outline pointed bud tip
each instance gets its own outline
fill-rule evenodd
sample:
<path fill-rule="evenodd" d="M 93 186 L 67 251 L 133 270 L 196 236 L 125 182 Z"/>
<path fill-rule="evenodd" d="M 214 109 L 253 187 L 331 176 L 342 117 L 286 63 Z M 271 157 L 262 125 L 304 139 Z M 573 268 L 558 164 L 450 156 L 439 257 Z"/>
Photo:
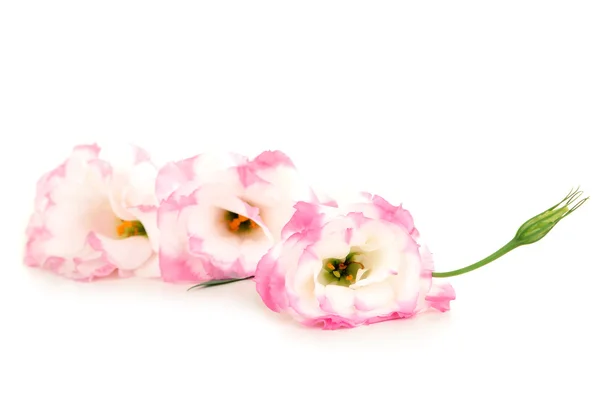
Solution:
<path fill-rule="evenodd" d="M 517 232 L 513 240 L 520 245 L 530 244 L 538 241 L 548 234 L 557 223 L 568 215 L 573 212 L 587 201 L 589 197 L 580 199 L 584 192 L 578 189 L 571 190 L 567 196 L 554 206 L 530 219 L 521 226 Z"/>

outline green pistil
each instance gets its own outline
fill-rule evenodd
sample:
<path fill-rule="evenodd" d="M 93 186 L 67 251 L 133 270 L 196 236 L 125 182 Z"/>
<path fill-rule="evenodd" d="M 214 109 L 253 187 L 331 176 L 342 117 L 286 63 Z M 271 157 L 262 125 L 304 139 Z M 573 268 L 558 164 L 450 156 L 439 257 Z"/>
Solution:
<path fill-rule="evenodd" d="M 324 260 L 322 269 L 318 279 L 323 285 L 333 284 L 346 287 L 356 283 L 357 275 L 359 270 L 364 268 L 363 264 L 354 260 L 354 258 L 358 253 L 354 252 L 349 254 L 343 259 L 336 259 L 332 258 Z"/>

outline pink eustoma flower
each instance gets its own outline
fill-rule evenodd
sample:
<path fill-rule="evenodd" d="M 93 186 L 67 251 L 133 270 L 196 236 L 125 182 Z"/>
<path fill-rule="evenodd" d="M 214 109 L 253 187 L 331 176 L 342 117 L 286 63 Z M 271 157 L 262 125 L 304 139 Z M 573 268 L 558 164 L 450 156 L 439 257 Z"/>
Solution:
<path fill-rule="evenodd" d="M 259 262 L 255 279 L 258 292 L 264 302 L 271 310 L 289 314 L 303 324 L 328 329 L 348 328 L 390 320 L 411 317 L 425 310 L 447 311 L 451 300 L 456 298 L 451 284 L 432 281 L 433 263 L 431 254 L 423 244 L 410 213 L 401 206 L 393 206 L 381 197 L 364 194 L 360 202 L 338 207 L 331 207 L 300 202 L 295 206 L 296 212 L 283 230 L 283 241 L 276 245 Z"/>
<path fill-rule="evenodd" d="M 111 149 L 101 149 L 96 144 L 76 146 L 67 160 L 55 169 L 43 176 L 38 182 L 33 212 L 26 231 L 27 239 L 25 254 L 25 265 L 49 270 L 71 279 L 88 281 L 117 272 L 119 277 L 159 277 L 158 258 L 158 234 L 156 216 L 158 202 L 155 195 L 154 188 L 157 170 L 144 150 L 134 146 L 115 147 Z"/>
<path fill-rule="evenodd" d="M 156 193 L 161 202 L 158 214 L 158 224 L 161 232 L 160 253 L 160 266 L 163 279 L 169 282 L 187 282 L 200 283 L 214 280 L 246 277 L 253 274 L 260 259 L 280 237 L 282 229 L 294 212 L 294 205 L 298 200 L 312 201 L 316 198 L 313 192 L 300 176 L 289 158 L 280 151 L 265 151 L 252 160 L 238 154 L 205 154 L 168 164 L 160 170 L 156 185 Z"/>

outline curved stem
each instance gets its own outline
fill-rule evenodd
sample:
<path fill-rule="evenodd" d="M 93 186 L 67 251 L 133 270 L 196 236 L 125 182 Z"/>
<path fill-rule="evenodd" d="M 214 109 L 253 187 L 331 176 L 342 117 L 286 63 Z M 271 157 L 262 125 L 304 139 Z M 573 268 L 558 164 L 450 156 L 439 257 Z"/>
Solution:
<path fill-rule="evenodd" d="M 494 253 L 487 257 L 473 264 L 466 267 L 451 271 L 445 272 L 433 272 L 432 275 L 433 277 L 442 278 L 454 276 L 459 275 L 470 272 L 483 266 L 497 259 L 511 251 L 520 246 L 520 245 L 513 240 L 512 240 L 505 245 Z"/>

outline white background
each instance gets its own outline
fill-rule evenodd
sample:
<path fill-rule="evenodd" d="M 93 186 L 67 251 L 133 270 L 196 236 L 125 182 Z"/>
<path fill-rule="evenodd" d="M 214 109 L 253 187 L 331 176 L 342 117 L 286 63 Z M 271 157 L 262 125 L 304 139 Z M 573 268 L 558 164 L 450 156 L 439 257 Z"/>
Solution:
<path fill-rule="evenodd" d="M 45 1 L 5 0 L 0 3 L 0 111 L 2 194 L 2 262 L 0 276 L 0 399 L 76 399 L 307 398 L 472 399 L 549 398 L 598 399 L 599 317 L 598 271 L 600 168 L 598 139 L 600 121 L 600 5 L 594 1 L 423 1 L 419 2 L 381 1 L 206 1 Z M 450 279 L 458 294 L 450 313 L 327 333 L 303 328 L 264 308 L 251 282 L 193 292 L 182 286 L 131 280 L 85 284 L 71 282 L 22 266 L 23 234 L 38 176 L 64 160 L 74 144 L 116 140 L 138 143 L 163 161 L 221 148 L 253 155 L 267 148 L 286 151 L 306 175 L 328 190 L 368 190 L 408 207 L 435 255 L 438 270 L 456 269 L 484 257 L 509 240 L 523 221 L 559 201 L 573 186 L 580 185 L 592 199 L 537 244 L 521 248 L 476 272 Z"/>

